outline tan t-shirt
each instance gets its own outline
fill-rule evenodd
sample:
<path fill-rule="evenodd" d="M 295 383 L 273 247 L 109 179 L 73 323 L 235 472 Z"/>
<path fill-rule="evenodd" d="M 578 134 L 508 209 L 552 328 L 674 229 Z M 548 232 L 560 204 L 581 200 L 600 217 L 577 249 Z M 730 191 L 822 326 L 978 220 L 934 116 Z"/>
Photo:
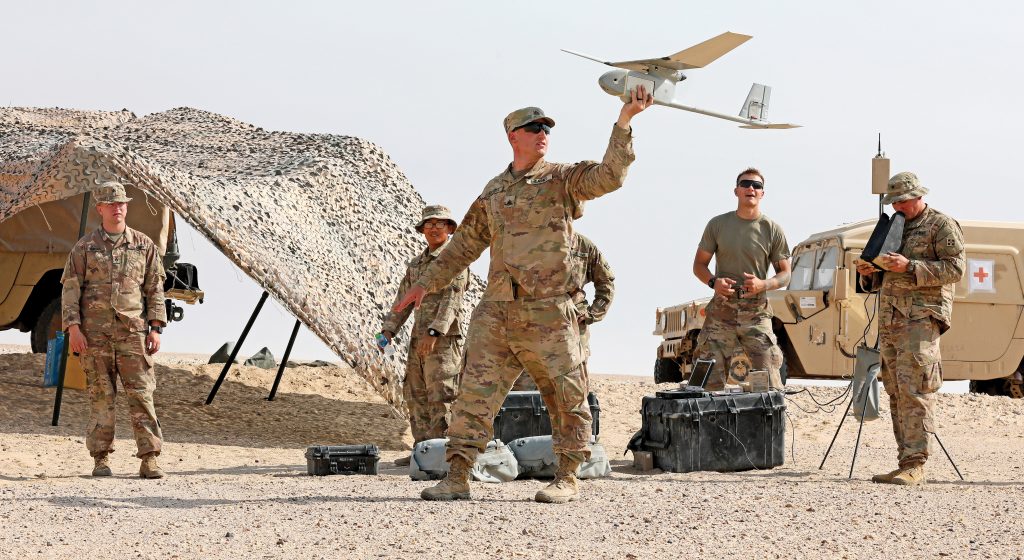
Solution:
<path fill-rule="evenodd" d="M 699 244 L 699 248 L 715 255 L 715 277 L 726 277 L 742 281 L 744 272 L 750 273 L 761 279 L 767 278 L 769 270 L 772 264 L 791 257 L 784 231 L 778 224 L 763 214 L 753 220 L 747 220 L 739 217 L 734 210 L 711 219 L 707 225 Z"/>

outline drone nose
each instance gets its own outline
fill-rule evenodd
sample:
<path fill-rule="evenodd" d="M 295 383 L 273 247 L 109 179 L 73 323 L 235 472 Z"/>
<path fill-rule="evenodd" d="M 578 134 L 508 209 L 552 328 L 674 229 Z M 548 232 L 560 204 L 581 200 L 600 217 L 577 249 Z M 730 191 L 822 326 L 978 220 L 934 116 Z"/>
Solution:
<path fill-rule="evenodd" d="M 599 78 L 598 83 L 603 91 L 610 95 L 617 96 L 623 95 L 626 72 L 621 70 L 607 72 Z"/>

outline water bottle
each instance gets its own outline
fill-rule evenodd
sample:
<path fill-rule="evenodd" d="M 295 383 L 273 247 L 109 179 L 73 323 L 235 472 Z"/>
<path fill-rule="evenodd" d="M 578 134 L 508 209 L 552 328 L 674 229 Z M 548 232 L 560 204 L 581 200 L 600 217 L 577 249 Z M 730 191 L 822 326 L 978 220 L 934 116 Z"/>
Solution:
<path fill-rule="evenodd" d="M 386 337 L 381 333 L 377 333 L 375 336 L 376 343 L 383 351 L 384 356 L 391 357 L 395 352 L 395 348 L 393 344 L 391 344 L 387 337 Z"/>

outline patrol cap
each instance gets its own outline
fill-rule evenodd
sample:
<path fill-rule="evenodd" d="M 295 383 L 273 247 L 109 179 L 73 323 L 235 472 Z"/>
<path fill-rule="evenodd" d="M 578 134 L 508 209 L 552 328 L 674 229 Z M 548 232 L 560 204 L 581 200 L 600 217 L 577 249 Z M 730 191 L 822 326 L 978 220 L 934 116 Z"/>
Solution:
<path fill-rule="evenodd" d="M 503 120 L 504 130 L 508 133 L 517 128 L 536 121 L 540 121 L 551 127 L 555 127 L 555 121 L 544 114 L 543 110 L 537 107 L 526 107 L 512 112 Z"/>
<path fill-rule="evenodd" d="M 445 220 L 454 227 L 458 227 L 458 223 L 452 218 L 450 209 L 442 205 L 429 205 L 423 208 L 421 220 L 415 227 L 416 231 L 422 233 L 425 222 L 432 219 L 441 220 Z"/>
<path fill-rule="evenodd" d="M 125 187 L 120 183 L 116 181 L 107 181 L 100 184 L 101 185 L 92 192 L 97 204 L 104 203 L 109 203 L 130 202 L 132 198 L 127 197 Z"/>
<path fill-rule="evenodd" d="M 923 186 L 918 178 L 914 173 L 908 172 L 900 172 L 890 178 L 887 185 L 887 190 L 885 195 L 882 200 L 882 204 L 890 204 L 904 201 L 920 197 L 928 194 L 929 190 Z"/>

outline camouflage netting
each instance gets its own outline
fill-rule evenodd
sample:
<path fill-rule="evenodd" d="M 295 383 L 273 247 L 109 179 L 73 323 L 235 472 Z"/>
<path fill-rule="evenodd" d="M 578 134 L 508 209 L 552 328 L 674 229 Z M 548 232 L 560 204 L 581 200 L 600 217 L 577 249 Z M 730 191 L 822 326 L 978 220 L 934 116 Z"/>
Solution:
<path fill-rule="evenodd" d="M 34 205 L 71 197 L 112 178 L 146 191 L 207 237 L 219 250 L 272 295 L 399 410 L 403 410 L 401 384 L 405 358 L 403 345 L 392 359 L 378 357 L 372 341 L 404 271 L 407 260 L 423 248 L 422 238 L 412 229 L 425 202 L 385 152 L 376 145 L 354 137 L 269 131 L 216 114 L 183 107 L 137 119 L 133 113 L 44 109 L 0 108 L 0 222 Z M 482 295 L 482 280 L 473 274 L 466 310 L 471 309 Z M 407 341 L 409 324 L 399 336 Z"/>

